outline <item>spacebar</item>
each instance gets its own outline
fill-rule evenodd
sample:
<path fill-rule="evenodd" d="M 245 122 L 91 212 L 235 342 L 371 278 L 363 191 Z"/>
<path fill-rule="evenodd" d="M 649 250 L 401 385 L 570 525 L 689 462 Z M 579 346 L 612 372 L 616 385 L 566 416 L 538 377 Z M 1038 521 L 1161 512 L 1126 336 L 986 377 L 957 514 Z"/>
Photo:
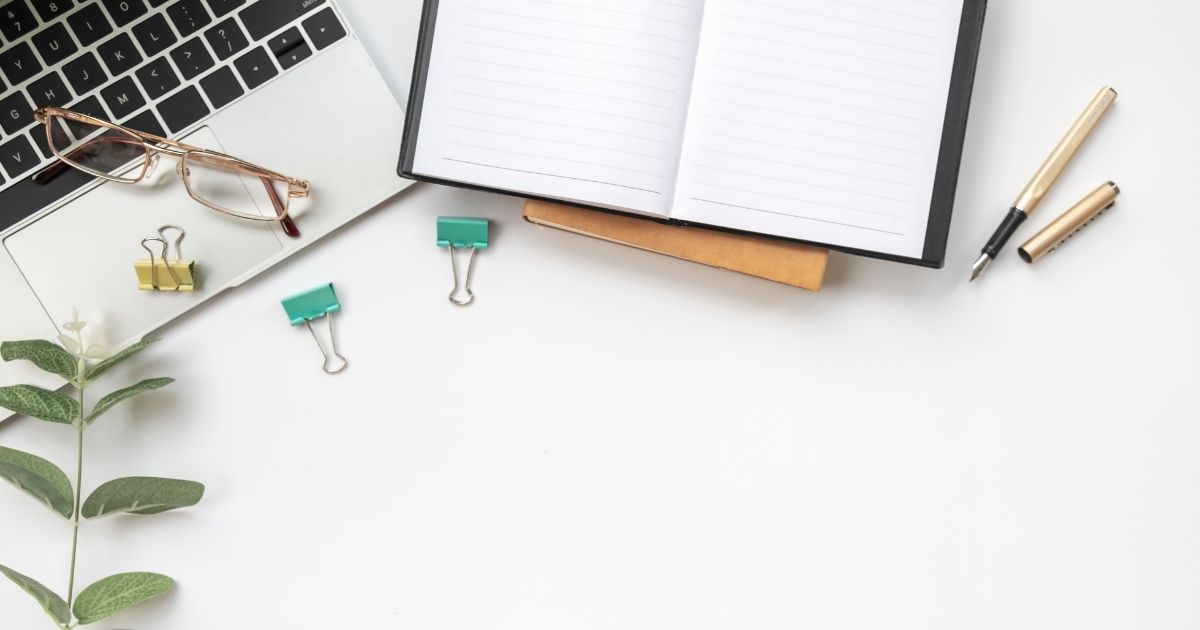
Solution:
<path fill-rule="evenodd" d="M 324 4 L 324 0 L 259 0 L 239 13 L 253 40 L 260 40 L 270 35 L 275 31 L 299 17 Z"/>
<path fill-rule="evenodd" d="M 45 183 L 35 183 L 31 176 L 0 192 L 0 232 L 6 229 L 79 189 L 94 180 L 93 176 L 75 169 L 65 169 Z"/>

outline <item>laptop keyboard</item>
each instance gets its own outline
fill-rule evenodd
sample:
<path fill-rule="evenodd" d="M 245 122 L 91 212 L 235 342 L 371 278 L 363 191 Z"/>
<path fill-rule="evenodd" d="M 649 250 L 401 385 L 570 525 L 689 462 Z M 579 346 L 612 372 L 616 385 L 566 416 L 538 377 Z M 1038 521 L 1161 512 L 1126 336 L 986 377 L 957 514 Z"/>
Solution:
<path fill-rule="evenodd" d="M 54 159 L 42 128 L 31 115 L 37 107 L 61 106 L 162 136 L 173 136 L 259 88 L 347 35 L 334 10 L 321 0 L 0 0 L 0 231 L 7 228 L 87 184 L 92 178 L 75 172 L 35 185 L 30 176 Z"/>

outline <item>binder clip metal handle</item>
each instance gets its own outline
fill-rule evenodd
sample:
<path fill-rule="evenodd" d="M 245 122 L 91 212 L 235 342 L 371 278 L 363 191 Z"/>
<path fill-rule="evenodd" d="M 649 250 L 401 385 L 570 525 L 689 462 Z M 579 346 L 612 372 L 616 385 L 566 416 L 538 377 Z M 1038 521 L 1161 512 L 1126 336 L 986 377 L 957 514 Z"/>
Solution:
<path fill-rule="evenodd" d="M 463 288 L 468 297 L 465 301 L 459 300 L 456 296 L 459 292 L 460 288 L 460 284 L 456 261 L 455 248 L 453 245 L 449 245 L 450 259 L 454 281 L 454 286 L 448 297 L 450 302 L 458 306 L 463 307 L 470 305 L 474 301 L 475 296 L 471 288 L 471 284 L 473 265 L 477 248 L 471 246 L 465 281 Z"/>
<path fill-rule="evenodd" d="M 159 228 L 158 236 L 145 238 L 141 242 L 141 247 L 149 253 L 149 261 L 137 261 L 134 266 L 139 282 L 139 289 L 150 291 L 191 291 L 195 290 L 194 262 L 183 260 L 181 245 L 187 233 L 180 227 L 173 225 L 166 225 Z M 171 258 L 170 247 L 166 234 L 170 229 L 179 232 L 174 242 L 175 258 Z M 160 246 L 157 254 L 148 244 L 157 242 Z M 163 274 L 171 280 L 169 286 L 165 281 Z"/>
<path fill-rule="evenodd" d="M 474 261 L 477 250 L 488 248 L 490 222 L 486 219 L 454 217 L 437 217 L 437 246 L 448 248 L 454 282 L 454 286 L 448 297 L 449 301 L 456 306 L 464 307 L 473 303 L 476 297 L 471 287 Z M 461 283 L 456 260 L 456 249 L 471 248 L 466 273 Z M 467 300 L 462 300 L 457 297 L 461 289 L 466 292 Z"/>
<path fill-rule="evenodd" d="M 341 306 L 331 283 L 283 299 L 281 302 L 293 327 L 304 323 L 323 354 L 324 360 L 322 366 L 323 371 L 329 374 L 339 373 L 348 367 L 349 361 L 338 351 L 333 321 L 333 313 L 341 310 Z M 312 321 L 323 317 L 327 320 L 330 340 L 330 350 L 326 349 L 312 326 Z"/>

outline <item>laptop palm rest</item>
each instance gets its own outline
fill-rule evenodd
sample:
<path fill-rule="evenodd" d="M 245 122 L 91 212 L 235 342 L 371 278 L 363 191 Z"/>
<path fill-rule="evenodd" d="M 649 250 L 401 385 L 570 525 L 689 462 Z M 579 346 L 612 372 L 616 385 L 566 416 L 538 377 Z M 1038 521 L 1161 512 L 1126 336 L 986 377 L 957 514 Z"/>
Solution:
<path fill-rule="evenodd" d="M 125 343 L 176 318 L 280 252 L 284 247 L 273 223 L 248 221 L 222 215 L 191 200 L 176 170 L 178 159 L 164 155 L 150 178 L 136 185 L 105 183 L 8 237 L 3 243 L 53 322 L 67 321 L 75 308 L 94 320 L 102 317 L 105 335 L 112 344 Z M 134 265 L 137 260 L 149 260 L 150 253 L 140 245 L 144 238 L 156 237 L 160 226 L 177 225 L 187 232 L 182 244 L 182 258 L 196 261 L 196 290 L 192 292 L 140 291 Z M 188 144 L 220 151 L 222 145 L 207 126 L 186 137 Z M 148 242 L 157 257 L 162 245 Z M 167 232 L 168 241 L 174 246 L 175 232 Z"/>

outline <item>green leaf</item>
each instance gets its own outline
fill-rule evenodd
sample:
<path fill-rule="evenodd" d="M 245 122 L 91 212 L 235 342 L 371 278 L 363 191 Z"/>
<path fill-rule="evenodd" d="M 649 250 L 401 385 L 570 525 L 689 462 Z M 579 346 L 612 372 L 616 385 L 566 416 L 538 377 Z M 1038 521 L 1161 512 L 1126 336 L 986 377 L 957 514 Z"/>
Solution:
<path fill-rule="evenodd" d="M 174 587 L 175 582 L 167 576 L 150 573 L 125 573 L 104 578 L 80 592 L 74 604 L 74 613 L 80 624 L 84 625 L 93 623 L 167 593 Z"/>
<path fill-rule="evenodd" d="M 34 598 L 53 619 L 60 625 L 68 625 L 71 620 L 70 610 L 66 602 L 58 595 L 37 581 L 0 564 L 0 572 Z"/>
<path fill-rule="evenodd" d="M 100 399 L 95 406 L 90 416 L 86 419 L 86 424 L 90 424 L 101 415 L 123 401 L 145 392 L 162 388 L 174 382 L 173 378 L 155 378 L 145 380 L 133 386 L 116 391 Z"/>
<path fill-rule="evenodd" d="M 102 485 L 93 492 L 83 504 L 82 514 L 85 518 L 92 519 L 120 513 L 127 513 L 139 515 L 150 515 L 195 505 L 202 499 L 205 489 L 202 484 L 190 481 L 161 478 L 141 477 L 132 477 L 111 481 Z"/>
<path fill-rule="evenodd" d="M 88 381 L 93 381 L 99 378 L 103 374 L 116 365 L 138 353 L 155 343 L 158 339 L 149 339 L 138 342 L 132 345 L 91 367 L 87 372 L 86 377 Z"/>
<path fill-rule="evenodd" d="M 24 360 L 29 361 L 44 371 L 58 375 L 69 381 L 75 380 L 78 372 L 78 359 L 70 353 L 56 344 L 43 340 L 8 342 L 0 343 L 0 357 L 5 361 Z"/>
<path fill-rule="evenodd" d="M 80 405 L 75 399 L 56 392 L 29 385 L 18 385 L 0 388 L 0 406 L 17 413 L 60 424 L 71 424 L 80 417 Z"/>
<path fill-rule="evenodd" d="M 67 519 L 71 518 L 74 507 L 74 500 L 71 483 L 65 473 L 51 462 L 27 453 L 0 446 L 0 477 L 8 481 L 21 490 L 36 498 Z"/>

